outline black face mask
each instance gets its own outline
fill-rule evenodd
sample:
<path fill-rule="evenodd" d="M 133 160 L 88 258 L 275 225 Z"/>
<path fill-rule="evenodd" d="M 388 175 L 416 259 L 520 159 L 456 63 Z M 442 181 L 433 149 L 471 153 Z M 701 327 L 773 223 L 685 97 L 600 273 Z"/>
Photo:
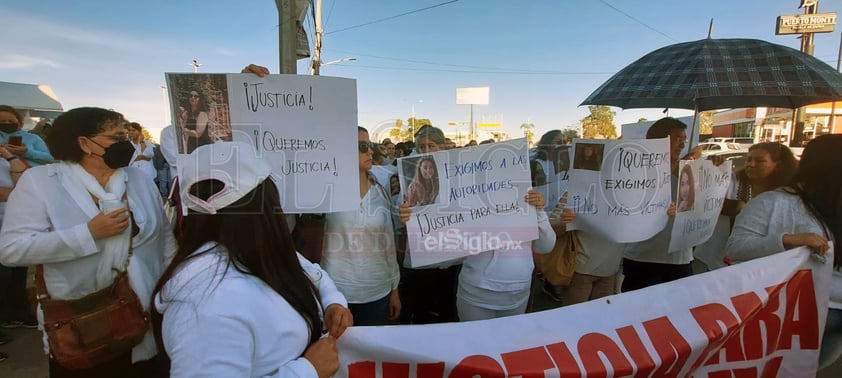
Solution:
<path fill-rule="evenodd" d="M 0 130 L 4 133 L 12 133 L 18 130 L 18 125 L 13 123 L 0 123 Z"/>
<path fill-rule="evenodd" d="M 128 166 L 135 152 L 135 148 L 130 141 L 124 141 L 116 142 L 107 147 L 105 147 L 96 142 L 91 139 L 88 139 L 99 146 L 104 148 L 104 154 L 100 155 L 94 154 L 93 155 L 100 157 L 109 168 L 116 169 L 122 168 Z"/>

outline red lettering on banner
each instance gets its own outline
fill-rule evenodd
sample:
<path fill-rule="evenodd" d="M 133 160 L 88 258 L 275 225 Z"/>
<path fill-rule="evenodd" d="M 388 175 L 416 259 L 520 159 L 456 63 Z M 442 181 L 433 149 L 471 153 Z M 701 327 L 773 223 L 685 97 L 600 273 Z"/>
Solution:
<path fill-rule="evenodd" d="M 373 361 L 362 361 L 349 364 L 348 369 L 348 374 L 349 378 L 375 378 L 377 363 Z M 381 368 L 383 377 L 398 378 L 409 377 L 411 364 L 408 363 L 382 362 Z M 419 363 L 416 367 L 416 378 L 439 378 L 444 377 L 444 362 L 437 362 L 435 363 Z"/>
<path fill-rule="evenodd" d="M 444 377 L 444 372 L 445 366 L 444 362 L 440 362 L 436 363 L 418 363 L 416 373 L 416 378 L 439 378 Z"/>
<path fill-rule="evenodd" d="M 558 371 L 560 376 L 580 376 L 581 374 L 580 368 L 571 352 L 564 342 L 560 343 L 552 344 L 545 346 L 554 363 Z"/>
<path fill-rule="evenodd" d="M 714 360 L 718 360 L 718 351 L 711 357 L 710 355 L 713 350 L 718 350 L 728 340 L 739 340 L 739 337 L 731 337 L 738 328 L 739 323 L 736 317 L 728 308 L 719 303 L 711 303 L 690 309 L 690 312 L 701 329 L 706 335 L 708 342 L 707 346 L 698 358 L 693 364 L 690 371 L 693 371 L 704 363 L 706 359 Z"/>
<path fill-rule="evenodd" d="M 409 363 L 383 362 L 381 368 L 383 377 L 396 378 L 409 378 L 409 373 L 410 367 Z"/>
<path fill-rule="evenodd" d="M 786 309 L 777 349 L 792 349 L 792 337 L 798 334 L 800 349 L 805 350 L 817 350 L 819 345 L 818 324 L 818 315 L 816 305 L 815 289 L 813 284 L 812 271 L 808 270 L 801 270 L 790 279 L 786 289 Z"/>
<path fill-rule="evenodd" d="M 763 344 L 764 340 L 760 332 L 758 322 L 752 322 L 750 319 L 757 316 L 763 309 L 763 303 L 759 296 L 753 292 L 749 292 L 731 298 L 731 302 L 744 325 L 742 330 L 740 336 L 732 339 L 725 345 L 726 353 L 726 358 L 730 361 L 738 361 L 753 360 L 761 358 L 764 354 Z"/>
<path fill-rule="evenodd" d="M 615 376 L 627 375 L 633 373 L 633 367 L 625 356 L 622 350 L 612 339 L 605 335 L 598 333 L 589 333 L 580 338 L 577 345 L 579 356 L 581 360 L 588 377 L 608 377 L 608 370 L 600 358 L 600 353 L 602 353 L 610 363 L 613 368 Z"/>
<path fill-rule="evenodd" d="M 483 378 L 502 378 L 506 376 L 501 365 L 491 357 L 483 355 L 474 355 L 465 358 L 457 364 L 449 374 L 449 378 L 472 378 L 476 377 Z"/>
<path fill-rule="evenodd" d="M 757 367 L 742 368 L 738 368 L 727 370 L 722 370 L 710 372 L 707 374 L 708 378 L 777 378 L 779 370 L 783 357 L 775 357 L 764 364 L 761 375 L 758 375 Z"/>
<path fill-rule="evenodd" d="M 349 378 L 376 378 L 376 363 L 373 361 L 362 361 L 349 364 L 348 369 Z"/>
<path fill-rule="evenodd" d="M 507 376 L 520 376 L 524 378 L 545 378 L 545 370 L 553 369 L 554 365 L 548 354 L 544 347 L 538 347 L 502 354 L 501 356 L 507 372 Z"/>
<path fill-rule="evenodd" d="M 616 330 L 623 344 L 628 352 L 634 363 L 637 367 L 637 371 L 634 377 L 648 377 L 649 373 L 653 371 L 655 367 L 655 363 L 643 344 L 639 335 L 633 326 L 627 326 Z"/>
<path fill-rule="evenodd" d="M 661 361 L 661 366 L 654 372 L 653 377 L 673 377 L 677 376 L 686 362 L 692 349 L 687 342 L 669 320 L 667 317 L 661 317 L 642 323 Z"/>

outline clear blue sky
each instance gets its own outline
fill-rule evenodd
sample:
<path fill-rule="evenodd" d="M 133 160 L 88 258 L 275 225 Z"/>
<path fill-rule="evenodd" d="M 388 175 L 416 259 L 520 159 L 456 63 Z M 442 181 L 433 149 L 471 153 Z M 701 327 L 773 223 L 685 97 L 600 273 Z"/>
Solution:
<path fill-rule="evenodd" d="M 500 116 L 505 130 L 514 136 L 521 135 L 518 126 L 530 119 L 538 135 L 551 129 L 575 126 L 589 112 L 578 104 L 611 75 L 650 51 L 670 44 L 706 38 L 710 18 L 714 19 L 713 38 L 754 38 L 798 48 L 800 42 L 795 35 L 775 36 L 776 16 L 802 13 L 799 0 L 717 0 L 695 1 L 661 0 L 535 0 L 531 1 L 464 0 L 361 27 L 344 29 L 447 2 L 443 0 L 323 0 L 324 22 L 323 62 L 354 56 L 357 60 L 322 67 L 322 75 L 355 78 L 358 86 L 359 124 L 372 129 L 385 122 L 408 118 L 414 103 L 416 117 L 431 119 L 436 126 L 446 128 L 447 122 L 467 122 L 470 108 L 455 104 L 456 87 L 490 86 L 490 105 L 475 106 L 475 120 Z M 203 64 L 199 72 L 212 73 L 238 72 L 248 63 L 259 63 L 278 73 L 278 14 L 273 0 L 188 0 L 148 1 L 96 0 L 81 1 L 31 0 L 2 2 L 4 55 L 0 62 L 0 81 L 50 85 L 67 109 L 82 106 L 110 107 L 145 125 L 156 138 L 159 129 L 170 122 L 163 96 L 164 72 L 192 72 L 188 64 L 195 57 Z M 835 67 L 842 28 L 833 33 L 815 34 L 815 56 Z M 616 124 L 635 122 L 639 117 L 660 118 L 661 110 L 617 110 Z M 819 12 L 842 12 L 842 0 L 819 0 Z M 306 73 L 309 60 L 299 60 L 299 73 Z M 304 21 L 312 42 L 312 19 Z M 669 114 L 681 117 L 690 113 L 676 109 Z"/>

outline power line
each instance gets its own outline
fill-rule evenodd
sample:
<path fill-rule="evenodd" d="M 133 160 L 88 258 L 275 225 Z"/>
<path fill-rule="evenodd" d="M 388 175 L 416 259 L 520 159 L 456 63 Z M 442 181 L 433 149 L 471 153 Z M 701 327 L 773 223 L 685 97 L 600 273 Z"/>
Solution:
<path fill-rule="evenodd" d="M 527 70 L 502 67 L 478 66 L 453 64 L 396 58 L 360 53 L 334 49 L 331 49 L 331 51 L 358 56 L 369 57 L 394 61 L 401 62 L 415 63 L 446 67 L 469 68 L 481 70 L 486 73 L 502 73 L 506 72 L 520 74 L 579 74 L 577 73 L 543 70 Z M 605 74 L 608 72 L 584 72 L 581 74 Z M 455 72 L 473 72 L 471 71 L 452 71 Z M 355 63 L 354 67 L 359 67 L 361 66 Z M 415 68 L 418 70 L 425 70 L 422 68 Z M 430 71 L 434 71 L 434 69 L 430 69 Z"/>
<path fill-rule="evenodd" d="M 602 3 L 612 9 L 618 12 L 632 20 L 649 29 L 675 42 L 681 42 L 652 27 L 640 20 L 626 13 L 610 4 L 603 0 L 598 0 Z"/>
<path fill-rule="evenodd" d="M 329 32 L 324 33 L 325 35 L 330 34 L 336 33 L 366 26 L 377 23 L 420 12 L 438 7 L 457 2 L 459 0 L 452 0 L 448 1 L 423 8 L 380 19 L 361 24 L 340 29 Z"/>
<path fill-rule="evenodd" d="M 514 71 L 508 70 L 504 71 L 484 70 L 467 70 L 445 69 L 425 68 L 403 67 L 373 66 L 355 64 L 352 66 L 346 66 L 349 68 L 363 68 L 385 70 L 412 71 L 423 72 L 444 72 L 461 73 L 484 74 L 504 74 L 527 75 L 612 75 L 617 72 L 574 72 L 552 71 Z"/>
<path fill-rule="evenodd" d="M 323 27 L 326 27 L 330 20 L 334 7 L 336 4 L 337 0 L 334 0 L 332 3 L 330 8 L 326 19 L 323 25 Z"/>

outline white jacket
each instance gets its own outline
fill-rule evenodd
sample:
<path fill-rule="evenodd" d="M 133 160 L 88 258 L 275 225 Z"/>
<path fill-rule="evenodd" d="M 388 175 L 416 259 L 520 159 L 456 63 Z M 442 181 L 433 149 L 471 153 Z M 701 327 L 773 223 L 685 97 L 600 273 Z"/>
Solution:
<path fill-rule="evenodd" d="M 518 248 L 492 250 L 464 258 L 459 278 L 457 296 L 479 307 L 500 310 L 514 308 L 527 299 L 534 268 L 533 252 L 544 254 L 551 252 L 556 241 L 556 235 L 549 223 L 548 216 L 543 210 L 537 210 L 539 238 L 533 241 L 524 243 Z M 511 293 L 519 302 L 511 302 L 509 296 L 496 294 L 506 292 Z"/>
<path fill-rule="evenodd" d="M 47 290 L 53 299 L 73 299 L 82 297 L 110 285 L 117 274 L 112 268 L 121 266 L 129 251 L 117 256 L 101 253 L 102 240 L 94 240 L 86 224 L 100 212 L 85 187 L 75 180 L 66 164 L 50 164 L 29 169 L 20 179 L 7 204 L 5 219 L 0 237 L 0 263 L 9 266 L 26 266 L 43 264 Z M 152 181 L 139 170 L 129 167 L 123 169 L 126 173 L 128 202 L 140 232 L 133 240 L 133 251 L 128 272 L 130 284 L 144 305 L 148 310 L 154 286 L 175 252 L 176 246 L 169 223 L 164 216 L 160 194 Z M 147 360 L 158 353 L 150 330 L 142 343 L 133 349 L 133 361 Z"/>
<path fill-rule="evenodd" d="M 725 254 L 737 261 L 744 261 L 767 256 L 786 250 L 781 239 L 784 234 L 815 233 L 824 237 L 828 235 L 832 238 L 829 232 L 825 232 L 824 226 L 807 210 L 799 196 L 784 192 L 782 188 L 774 191 L 764 192 L 748 202 L 737 217 L 726 247 Z M 842 271 L 834 268 L 831 283 L 829 308 L 842 309 Z M 827 264 L 833 264 L 833 247 L 828 252 Z"/>
<path fill-rule="evenodd" d="M 310 337 L 305 319 L 280 295 L 258 278 L 241 272 L 228 264 L 228 256 L 224 249 L 213 243 L 208 243 L 195 252 L 206 252 L 191 259 L 179 268 L 155 299 L 155 306 L 163 314 L 162 339 L 171 361 L 171 377 L 317 377 L 316 369 L 302 356 L 309 344 Z M 303 256 L 297 255 L 302 266 L 318 288 L 323 309 L 334 303 L 347 307 L 345 299 L 325 272 L 317 265 L 310 263 Z"/>

